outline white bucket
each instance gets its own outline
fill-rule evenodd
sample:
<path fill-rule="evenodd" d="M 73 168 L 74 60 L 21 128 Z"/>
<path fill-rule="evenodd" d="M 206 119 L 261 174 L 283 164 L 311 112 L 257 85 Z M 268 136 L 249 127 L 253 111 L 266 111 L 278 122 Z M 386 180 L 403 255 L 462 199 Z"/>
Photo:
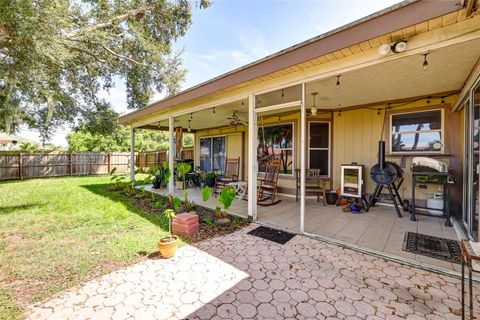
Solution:
<path fill-rule="evenodd" d="M 443 204 L 443 194 L 441 193 L 435 193 L 432 197 L 427 199 L 427 207 L 432 209 L 427 210 L 430 214 L 439 216 L 443 215 L 443 209 L 444 205 Z"/>

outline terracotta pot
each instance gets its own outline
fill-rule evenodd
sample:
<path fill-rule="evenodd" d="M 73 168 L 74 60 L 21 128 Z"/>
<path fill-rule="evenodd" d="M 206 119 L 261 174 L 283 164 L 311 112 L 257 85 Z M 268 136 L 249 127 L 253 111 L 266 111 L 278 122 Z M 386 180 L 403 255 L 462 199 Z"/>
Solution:
<path fill-rule="evenodd" d="M 161 238 L 159 242 L 158 241 L 159 250 L 161 254 L 162 257 L 166 259 L 170 258 L 174 256 L 176 252 L 178 243 L 178 237 L 174 236 L 166 236 L 168 237 Z"/>

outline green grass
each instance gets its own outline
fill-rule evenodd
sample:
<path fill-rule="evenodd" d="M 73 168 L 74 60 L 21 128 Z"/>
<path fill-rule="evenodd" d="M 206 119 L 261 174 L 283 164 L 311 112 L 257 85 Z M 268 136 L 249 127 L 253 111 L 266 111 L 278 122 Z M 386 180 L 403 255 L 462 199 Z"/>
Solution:
<path fill-rule="evenodd" d="M 19 317 L 19 307 L 24 307 L 30 303 L 48 298 L 55 293 L 107 272 L 143 259 L 146 252 L 155 252 L 158 239 L 166 234 L 168 229 L 167 219 L 162 216 L 145 215 L 142 211 L 130 205 L 127 198 L 119 194 L 106 191 L 111 178 L 104 176 L 98 177 L 50 178 L 0 183 L 0 319 L 14 319 Z"/>

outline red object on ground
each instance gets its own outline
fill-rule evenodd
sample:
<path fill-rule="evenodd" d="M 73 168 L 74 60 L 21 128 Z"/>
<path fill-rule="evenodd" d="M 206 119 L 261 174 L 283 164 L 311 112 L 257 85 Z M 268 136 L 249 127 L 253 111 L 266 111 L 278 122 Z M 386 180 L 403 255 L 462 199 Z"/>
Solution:
<path fill-rule="evenodd" d="M 172 220 L 172 232 L 176 235 L 191 237 L 199 231 L 199 227 L 198 216 L 194 214 L 187 213 L 183 213 L 175 216 Z"/>

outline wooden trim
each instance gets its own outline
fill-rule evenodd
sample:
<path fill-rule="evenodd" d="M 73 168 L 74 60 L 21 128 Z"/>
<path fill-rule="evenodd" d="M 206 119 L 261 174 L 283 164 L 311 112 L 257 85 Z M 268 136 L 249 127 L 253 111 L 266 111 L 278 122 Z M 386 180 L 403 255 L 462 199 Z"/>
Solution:
<path fill-rule="evenodd" d="M 461 91 L 458 96 L 458 99 L 454 105 L 453 110 L 453 111 L 457 111 L 461 110 L 462 106 L 462 104 L 465 100 L 465 98 L 469 95 L 470 91 L 480 77 L 480 59 L 479 57 L 475 66 L 470 73 Z"/>

